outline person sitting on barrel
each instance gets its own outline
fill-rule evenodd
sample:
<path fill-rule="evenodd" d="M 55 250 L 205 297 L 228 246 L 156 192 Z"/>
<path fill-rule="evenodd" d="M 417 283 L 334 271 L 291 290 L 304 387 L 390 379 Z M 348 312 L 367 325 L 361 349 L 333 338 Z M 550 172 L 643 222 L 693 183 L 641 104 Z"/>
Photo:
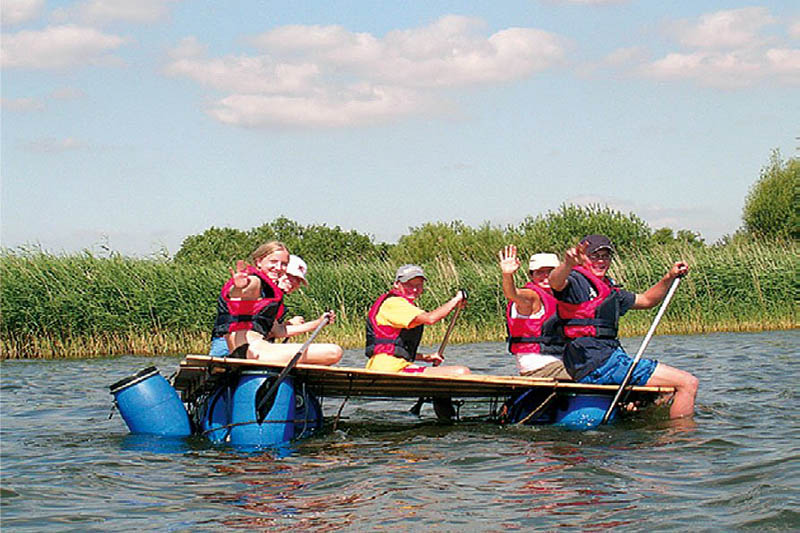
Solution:
<path fill-rule="evenodd" d="M 639 294 L 621 289 L 607 274 L 615 250 L 607 236 L 595 234 L 584 237 L 579 244 L 567 251 L 563 262 L 550 273 L 549 282 L 558 303 L 558 314 L 562 321 L 567 342 L 564 354 L 565 367 L 576 382 L 592 384 L 621 384 L 634 360 L 622 349 L 618 334 L 619 317 L 631 309 L 649 309 L 659 304 L 665 297 L 674 278 L 688 273 L 688 264 L 683 261 L 676 262 L 663 278 L 643 293 Z M 635 385 L 674 387 L 676 391 L 670 410 L 670 418 L 689 417 L 693 415 L 698 382 L 696 377 L 687 372 L 650 359 L 643 358 L 638 361 L 628 384 Z"/>

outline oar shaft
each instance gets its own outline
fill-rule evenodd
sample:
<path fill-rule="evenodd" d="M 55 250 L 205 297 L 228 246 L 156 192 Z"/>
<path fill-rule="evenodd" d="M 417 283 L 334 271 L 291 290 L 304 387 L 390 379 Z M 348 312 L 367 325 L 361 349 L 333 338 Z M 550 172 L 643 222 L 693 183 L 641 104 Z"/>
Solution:
<path fill-rule="evenodd" d="M 607 422 L 612 412 L 631 378 L 635 368 L 652 337 L 668 305 L 680 282 L 681 277 L 675 277 L 658 311 L 656 316 L 640 346 L 631 365 L 630 365 L 624 378 L 601 422 L 602 425 Z"/>
<path fill-rule="evenodd" d="M 450 322 L 437 352 L 442 358 L 443 356 L 444 350 L 449 340 L 450 335 L 454 328 L 456 321 L 461 309 L 461 306 L 456 307 Z M 419 416 L 423 404 L 425 400 L 425 397 L 420 397 L 416 403 L 409 411 L 416 416 Z M 466 292 L 461 288 L 462 295 L 466 300 Z M 433 366 L 438 366 L 439 363 L 433 363 Z"/>
<path fill-rule="evenodd" d="M 438 354 L 443 357 L 444 350 L 448 343 L 451 334 L 454 328 L 457 319 L 461 310 L 460 306 L 456 308 L 438 350 Z"/>
<path fill-rule="evenodd" d="M 266 394 L 263 396 L 256 409 L 256 413 L 269 401 L 276 392 L 280 384 L 286 376 L 295 366 L 304 353 L 324 326 L 328 324 L 330 319 L 327 312 L 308 338 L 303 344 L 293 357 L 279 374 Z"/>

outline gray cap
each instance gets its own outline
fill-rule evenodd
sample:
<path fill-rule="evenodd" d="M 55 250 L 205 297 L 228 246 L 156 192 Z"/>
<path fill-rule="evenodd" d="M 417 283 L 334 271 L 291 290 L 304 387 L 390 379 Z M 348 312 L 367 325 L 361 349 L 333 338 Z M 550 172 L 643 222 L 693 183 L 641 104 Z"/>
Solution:
<path fill-rule="evenodd" d="M 396 273 L 395 282 L 406 282 L 414 278 L 419 277 L 426 279 L 422 267 L 415 265 L 411 264 L 407 264 L 398 268 Z"/>

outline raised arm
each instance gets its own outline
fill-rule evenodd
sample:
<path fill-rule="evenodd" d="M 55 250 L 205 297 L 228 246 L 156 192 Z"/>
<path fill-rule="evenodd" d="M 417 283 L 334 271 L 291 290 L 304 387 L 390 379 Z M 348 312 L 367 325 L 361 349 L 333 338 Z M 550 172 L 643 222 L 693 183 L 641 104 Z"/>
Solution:
<path fill-rule="evenodd" d="M 236 270 L 229 269 L 234 282 L 229 292 L 229 297 L 249 300 L 258 298 L 260 294 L 260 279 L 256 276 L 246 274 L 246 262 L 238 260 L 236 264 Z"/>
<path fill-rule="evenodd" d="M 677 261 L 671 268 L 665 276 L 646 291 L 640 294 L 636 294 L 635 302 L 632 309 L 649 309 L 659 304 L 665 297 L 673 280 L 677 277 L 688 274 L 688 264 L 684 261 Z"/>
<path fill-rule="evenodd" d="M 585 253 L 589 243 L 582 243 L 566 251 L 564 261 L 551 272 L 549 276 L 549 284 L 553 291 L 561 291 L 565 289 L 568 283 L 568 277 L 573 268 L 582 264 L 587 260 Z"/>
<path fill-rule="evenodd" d="M 517 256 L 517 248 L 513 245 L 508 245 L 498 253 L 502 275 L 502 286 L 503 292 L 507 300 L 514 302 L 518 313 L 522 315 L 530 315 L 539 311 L 541 304 L 539 297 L 535 292 L 529 289 L 517 289 L 514 279 L 514 275 L 520 266 L 520 262 Z"/>

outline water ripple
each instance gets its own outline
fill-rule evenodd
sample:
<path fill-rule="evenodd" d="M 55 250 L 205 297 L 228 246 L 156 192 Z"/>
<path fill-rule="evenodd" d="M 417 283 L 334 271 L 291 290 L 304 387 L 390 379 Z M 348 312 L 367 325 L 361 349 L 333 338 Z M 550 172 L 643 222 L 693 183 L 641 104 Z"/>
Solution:
<path fill-rule="evenodd" d="M 118 415 L 109 420 L 111 401 L 107 385 L 152 364 L 168 376 L 178 359 L 129 357 L 76 361 L 3 361 L 0 377 L 0 444 L 2 448 L 2 485 L 0 499 L 4 531 L 217 531 L 224 529 L 271 531 L 461 531 L 556 530 L 576 531 L 635 530 L 800 530 L 800 431 L 796 411 L 799 331 L 779 332 L 653 338 L 649 355 L 693 372 L 702 380 L 694 423 L 672 423 L 661 413 L 651 413 L 594 431 L 577 432 L 548 427 L 504 427 L 473 421 L 448 426 L 436 423 L 427 407 L 421 420 L 408 414 L 407 402 L 350 400 L 344 407 L 339 425 L 283 451 L 247 453 L 212 445 L 200 438 L 174 439 L 129 435 Z M 515 365 L 499 342 L 454 347 L 452 357 L 472 367 L 513 374 Z M 363 365 L 363 354 L 348 350 L 344 365 Z M 467 416 L 480 417 L 486 405 L 465 405 Z M 325 401 L 325 414 L 336 414 L 341 402 Z M 634 351 L 640 339 L 624 340 Z"/>

